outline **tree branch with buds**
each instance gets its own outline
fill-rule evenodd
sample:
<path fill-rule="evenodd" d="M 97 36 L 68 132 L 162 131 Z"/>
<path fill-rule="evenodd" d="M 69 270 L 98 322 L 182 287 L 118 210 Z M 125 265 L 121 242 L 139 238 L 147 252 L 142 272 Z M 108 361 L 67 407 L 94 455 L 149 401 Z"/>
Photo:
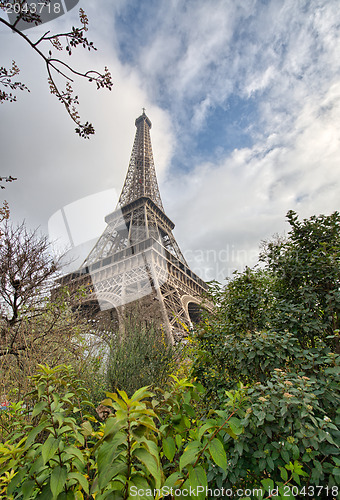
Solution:
<path fill-rule="evenodd" d="M 20 21 L 32 24 L 36 26 L 42 23 L 41 17 L 36 11 L 34 2 L 30 4 L 25 0 L 12 0 L 11 2 L 5 1 L 0 1 L 0 8 L 4 11 L 12 5 L 16 5 L 18 12 L 15 21 L 11 22 L 0 16 L 0 22 L 22 38 L 44 61 L 47 72 L 50 91 L 64 106 L 67 112 L 76 125 L 76 132 L 80 137 L 88 138 L 95 133 L 93 125 L 89 122 L 82 123 L 78 110 L 79 100 L 77 95 L 73 95 L 74 91 L 72 85 L 76 77 L 83 78 L 91 83 L 96 82 L 97 90 L 105 88 L 111 91 L 113 84 L 111 74 L 106 66 L 102 73 L 95 70 L 83 72 L 78 71 L 59 57 L 53 57 L 53 49 L 61 53 L 64 49 L 70 57 L 74 49 L 81 46 L 89 51 L 98 49 L 86 38 L 85 34 L 88 30 L 88 19 L 83 9 L 79 8 L 80 27 L 72 27 L 71 31 L 62 33 L 52 34 L 48 31 L 35 41 L 20 30 Z M 10 69 L 0 66 L 0 85 L 6 88 L 0 91 L 0 103 L 5 101 L 12 102 L 16 100 L 16 96 L 13 92 L 19 90 L 29 90 L 25 84 L 15 80 L 20 71 L 14 60 Z M 58 77 L 66 81 L 64 90 L 57 81 Z M 51 0 L 44 0 L 43 4 L 47 6 Z"/>

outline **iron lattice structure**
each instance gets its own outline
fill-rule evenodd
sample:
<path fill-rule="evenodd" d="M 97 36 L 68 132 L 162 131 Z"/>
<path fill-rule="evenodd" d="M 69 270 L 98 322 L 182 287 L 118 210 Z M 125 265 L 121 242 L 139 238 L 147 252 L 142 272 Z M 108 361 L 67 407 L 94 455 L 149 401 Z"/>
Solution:
<path fill-rule="evenodd" d="M 198 316 L 203 294 L 208 287 L 189 267 L 173 235 L 174 224 L 165 214 L 159 190 L 153 158 L 150 134 L 151 122 L 143 109 L 143 114 L 134 122 L 137 128 L 128 170 L 122 191 L 115 211 L 105 217 L 107 227 L 78 271 L 64 278 L 64 282 L 86 283 L 102 311 L 115 309 L 120 321 L 129 310 L 134 310 L 146 320 L 151 320 L 161 324 L 171 338 L 185 331 Z"/>

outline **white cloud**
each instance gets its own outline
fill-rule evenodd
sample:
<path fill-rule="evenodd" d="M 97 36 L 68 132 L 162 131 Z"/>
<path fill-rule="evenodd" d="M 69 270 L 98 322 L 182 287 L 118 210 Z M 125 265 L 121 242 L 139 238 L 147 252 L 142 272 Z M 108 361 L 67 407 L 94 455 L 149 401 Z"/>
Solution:
<path fill-rule="evenodd" d="M 340 151 L 340 83 L 331 86 L 324 98 L 306 102 L 293 124 L 294 134 L 288 134 L 284 141 L 286 145 L 275 144 L 275 136 L 256 144 L 251 148 L 236 150 L 218 165 L 205 164 L 199 165 L 190 174 L 174 180 L 174 184 L 183 186 L 171 208 L 174 212 L 173 219 L 180 221 L 180 227 L 177 226 L 178 238 L 192 256 L 213 248 L 217 253 L 232 246 L 235 250 L 233 255 L 229 252 L 230 259 L 225 267 L 226 275 L 234 269 L 255 263 L 260 241 L 284 230 L 284 217 L 289 209 L 296 210 L 301 217 L 308 217 L 313 214 L 330 213 L 338 209 L 340 192 L 339 177 Z M 201 266 L 202 275 L 211 264 L 205 252 L 206 260 Z M 219 262 L 211 268 L 217 273 Z M 175 191 L 173 185 L 169 191 Z M 192 228 L 188 235 L 187 228 Z"/>
<path fill-rule="evenodd" d="M 177 223 L 176 234 L 180 244 L 202 271 L 203 278 L 208 266 L 212 275 L 228 274 L 233 267 L 254 261 L 259 241 L 284 228 L 284 214 L 291 208 L 303 216 L 339 209 L 340 189 L 338 170 L 340 158 L 340 38 L 337 0 L 317 0 L 305 1 L 285 0 L 230 2 L 222 0 L 164 1 L 150 2 L 150 14 L 140 26 L 140 38 L 120 38 L 118 27 L 126 8 L 135 3 L 103 1 L 102 6 L 83 0 L 94 31 L 89 33 L 101 51 L 93 55 L 78 55 L 73 59 L 83 67 L 109 65 L 115 85 L 111 94 L 80 86 L 82 115 L 95 123 L 97 135 L 86 144 L 75 136 L 62 108 L 48 93 L 39 61 L 35 61 L 13 41 L 10 54 L 17 52 L 24 79 L 31 85 L 32 94 L 22 96 L 17 104 L 2 106 L 2 119 L 7 123 L 0 141 L 6 173 L 19 176 L 17 183 L 9 187 L 6 194 L 16 219 L 27 214 L 33 224 L 44 223 L 53 212 L 79 198 L 110 188 L 120 191 L 127 168 L 135 131 L 134 121 L 144 105 L 153 124 L 152 135 L 155 162 L 168 215 Z M 249 147 L 240 146 L 230 153 L 224 153 L 223 135 L 220 129 L 219 159 L 203 160 L 199 148 L 192 159 L 192 146 L 198 132 L 205 133 L 208 121 L 218 106 L 225 109 L 225 123 L 229 121 L 228 106 L 230 97 L 252 104 L 255 117 L 243 132 L 250 136 Z M 175 151 L 181 151 L 189 168 L 185 173 L 170 168 L 171 159 Z M 131 53 L 128 59 L 122 60 L 121 43 L 129 44 Z M 217 252 L 214 265 L 206 259 L 208 249 Z M 8 55 L 3 42 L 0 49 L 3 58 Z M 0 34 L 8 45 L 13 36 Z M 70 20 L 65 16 L 59 21 L 66 26 Z"/>
<path fill-rule="evenodd" d="M 70 121 L 64 108 L 49 92 L 44 64 L 20 39 L 8 31 L 1 30 L 2 42 L 0 52 L 2 63 L 8 66 L 11 58 L 15 59 L 21 71 L 19 76 L 30 87 L 31 93 L 19 93 L 17 103 L 1 105 L 2 132 L 1 137 L 2 169 L 0 174 L 17 176 L 18 180 L 7 188 L 4 193 L 9 203 L 13 220 L 20 221 L 25 218 L 30 227 L 40 225 L 47 230 L 47 221 L 52 214 L 64 206 L 84 197 L 110 188 L 120 192 L 128 166 L 135 133 L 134 121 L 145 106 L 153 122 L 152 136 L 154 140 L 158 171 L 160 178 L 168 163 L 174 139 L 172 135 L 168 117 L 152 100 L 143 89 L 136 70 L 120 62 L 112 49 L 100 42 L 112 27 L 113 19 L 108 10 L 96 9 L 90 19 L 95 28 L 94 35 L 95 45 L 101 45 L 102 51 L 88 53 L 78 48 L 69 60 L 77 68 L 93 68 L 102 70 L 106 64 L 112 72 L 114 87 L 111 93 L 104 90 L 97 91 L 95 86 L 79 80 L 73 86 L 79 96 L 81 119 L 93 122 L 97 133 L 88 141 L 80 139 L 74 132 L 75 125 Z M 65 16 L 58 21 L 59 30 L 70 28 L 71 21 Z M 34 34 L 38 37 L 41 32 L 39 27 Z M 49 23 L 49 29 L 56 29 Z M 90 30 L 88 36 L 90 40 L 92 35 Z"/>

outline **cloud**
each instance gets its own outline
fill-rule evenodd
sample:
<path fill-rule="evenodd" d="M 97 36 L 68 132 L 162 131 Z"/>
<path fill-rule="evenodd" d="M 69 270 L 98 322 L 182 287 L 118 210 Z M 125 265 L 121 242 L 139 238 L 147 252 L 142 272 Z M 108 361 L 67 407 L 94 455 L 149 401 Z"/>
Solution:
<path fill-rule="evenodd" d="M 0 141 L 6 173 L 19 176 L 19 180 L 8 188 L 6 194 L 16 219 L 29 216 L 31 224 L 45 224 L 50 215 L 65 205 L 85 196 L 111 188 L 120 191 L 128 165 L 135 131 L 134 121 L 144 105 L 153 124 L 152 135 L 155 162 L 166 212 L 177 225 L 175 233 L 190 262 L 206 279 L 229 274 L 236 268 L 255 263 L 259 241 L 285 229 L 284 216 L 289 209 L 295 209 L 303 218 L 315 213 L 328 213 L 339 208 L 340 190 L 338 170 L 340 157 L 340 31 L 338 25 L 338 1 L 252 0 L 229 2 L 222 0 L 151 0 L 147 2 L 105 0 L 99 5 L 83 0 L 92 27 L 89 36 L 101 50 L 93 55 L 77 52 L 73 60 L 83 68 L 110 66 L 115 85 L 111 94 L 96 91 L 83 84 L 79 84 L 82 114 L 96 125 L 97 135 L 86 143 L 75 136 L 62 108 L 48 93 L 43 69 L 11 34 L 2 34 L 1 55 L 9 61 L 14 54 L 32 91 L 29 95 L 21 95 L 18 104 L 2 106 L 2 120 L 6 124 Z M 71 10 L 71 16 L 59 19 L 60 26 L 66 26 L 76 14 Z M 11 55 L 5 48 L 11 41 Z"/>
<path fill-rule="evenodd" d="M 181 221 L 176 233 L 180 242 L 196 267 L 195 255 L 201 257 L 199 268 L 203 276 L 210 268 L 209 280 L 217 276 L 222 279 L 237 269 L 241 269 L 246 265 L 255 265 L 261 240 L 269 239 L 273 234 L 285 230 L 284 217 L 288 210 L 293 209 L 302 217 L 323 213 L 331 213 L 339 208 L 340 121 L 340 84 L 333 84 L 321 100 L 307 101 L 293 123 L 294 134 L 288 134 L 284 139 L 270 136 L 252 147 L 236 150 L 217 165 L 200 163 L 193 171 L 172 182 L 183 187 L 171 206 L 173 220 Z M 228 259 L 210 262 L 213 249 L 216 255 L 228 253 Z M 224 277 L 220 271 L 223 263 Z M 193 228 L 188 234 L 187 228 Z M 170 192 L 175 191 L 172 185 Z"/>
<path fill-rule="evenodd" d="M 191 255 L 212 249 L 219 251 L 232 246 L 235 250 L 227 270 L 254 262 L 260 240 L 285 229 L 284 216 L 289 209 L 295 209 L 303 217 L 316 213 L 328 213 L 339 208 L 339 191 L 338 168 L 340 157 L 339 130 L 340 79 L 339 28 L 337 24 L 337 2 L 273 2 L 250 2 L 240 7 L 222 2 L 203 2 L 187 8 L 173 3 L 166 19 L 159 18 L 159 30 L 153 33 L 153 40 L 135 56 L 147 61 L 140 71 L 143 76 L 145 67 L 151 76 L 147 83 L 155 88 L 155 96 L 163 92 L 163 81 L 170 80 L 165 92 L 169 93 L 168 110 L 178 121 L 178 144 L 181 156 L 188 150 L 187 171 L 176 171 L 176 177 L 170 174 L 164 192 L 172 218 L 181 222 L 176 233 L 181 244 Z M 202 137 L 218 107 L 225 106 L 225 121 L 228 122 L 228 104 L 230 96 L 256 104 L 258 120 L 250 124 L 247 131 L 251 138 L 251 146 L 227 152 L 216 159 L 213 150 L 210 162 L 200 158 L 199 143 L 194 155 L 189 145 L 199 130 Z M 210 266 L 209 259 L 201 267 L 203 273 Z M 189 24 L 189 12 L 194 22 Z M 174 22 L 174 9 L 178 13 Z"/>
<path fill-rule="evenodd" d="M 23 41 L 8 31 L 2 30 L 0 35 L 2 40 L 0 51 L 2 64 L 9 66 L 11 58 L 15 59 L 21 71 L 19 77 L 30 87 L 31 93 L 19 93 L 17 103 L 1 105 L 2 132 L 1 137 L 2 175 L 13 175 L 19 179 L 4 192 L 10 206 L 12 219 L 18 221 L 25 219 L 30 227 L 42 226 L 42 230 L 47 230 L 47 222 L 50 216 L 64 206 L 86 196 L 108 189 L 113 189 L 120 192 L 128 166 L 135 133 L 134 121 L 145 105 L 154 125 L 152 130 L 157 158 L 157 167 L 160 178 L 168 163 L 173 141 L 167 114 L 155 105 L 143 89 L 135 69 L 119 61 L 114 51 L 104 43 L 98 52 L 85 52 L 78 48 L 69 60 L 77 69 L 93 68 L 102 70 L 106 64 L 112 72 L 114 88 L 111 93 L 105 90 L 97 91 L 95 86 L 79 80 L 75 82 L 74 89 L 79 96 L 81 118 L 93 122 L 97 134 L 88 141 L 81 140 L 74 132 L 75 125 L 70 121 L 64 108 L 49 92 L 44 64 Z M 93 9 L 90 22 L 94 27 L 94 33 L 89 32 L 88 36 L 98 46 L 112 28 L 113 20 L 109 10 Z M 74 18 L 64 17 L 45 26 L 53 30 L 70 29 Z M 29 30 L 32 37 L 42 36 L 41 28 Z"/>

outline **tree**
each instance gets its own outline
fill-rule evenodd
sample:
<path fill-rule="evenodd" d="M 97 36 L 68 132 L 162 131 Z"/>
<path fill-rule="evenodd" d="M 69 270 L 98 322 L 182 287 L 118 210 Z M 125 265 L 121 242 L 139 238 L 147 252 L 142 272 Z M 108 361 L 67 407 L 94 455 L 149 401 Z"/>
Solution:
<path fill-rule="evenodd" d="M 74 49 L 79 46 L 89 50 L 97 50 L 92 43 L 84 35 L 88 30 L 88 19 L 82 8 L 79 15 L 81 27 L 72 27 L 71 31 L 53 34 L 48 31 L 42 36 L 34 40 L 20 30 L 20 22 L 38 25 L 42 22 L 41 16 L 37 11 L 37 6 L 35 2 L 29 2 L 25 0 L 0 0 L 0 9 L 17 13 L 12 22 L 0 16 L 0 22 L 23 39 L 44 62 L 46 67 L 50 92 L 55 95 L 64 106 L 68 114 L 77 126 L 75 130 L 80 137 L 87 138 L 95 132 L 91 122 L 82 123 L 77 108 L 79 103 L 78 96 L 74 96 L 72 85 L 74 77 L 79 77 L 96 83 L 97 89 L 104 88 L 111 90 L 113 85 L 110 72 L 106 66 L 103 73 L 93 70 L 82 72 L 76 70 L 66 62 L 58 57 L 53 57 L 52 49 L 59 51 L 65 49 L 70 57 Z M 0 92 L 0 102 L 12 102 L 17 99 L 13 92 L 19 90 L 29 90 L 26 85 L 15 79 L 20 71 L 14 60 L 10 69 L 0 66 L 0 84 L 6 89 Z M 66 82 L 65 89 L 61 89 L 57 81 L 58 76 Z M 44 0 L 40 3 L 48 7 L 52 0 Z"/>
<path fill-rule="evenodd" d="M 7 202 L 5 200 L 3 204 L 0 208 L 0 223 L 6 220 L 8 220 L 9 216 L 9 207 Z M 1 229 L 0 228 L 0 239 L 2 234 Z"/>
<path fill-rule="evenodd" d="M 4 221 L 9 219 L 9 216 L 10 212 L 8 204 L 6 200 L 4 200 L 3 204 L 0 208 L 0 224 Z M 11 176 L 6 177 L 2 176 L 0 176 L 0 187 L 1 189 L 5 189 L 5 187 L 2 183 L 3 181 L 8 182 L 12 182 L 16 180 L 18 180 L 17 179 Z M 0 238 L 2 233 L 0 228 Z"/>
<path fill-rule="evenodd" d="M 291 228 L 286 238 L 277 237 L 263 245 L 261 259 L 265 264 L 265 269 L 247 269 L 242 273 L 235 273 L 234 277 L 223 287 L 216 283 L 211 286 L 211 300 L 215 305 L 213 313 L 208 315 L 197 332 L 200 355 L 195 364 L 195 371 L 212 395 L 225 388 L 225 381 L 232 378 L 239 365 L 242 366 L 243 380 L 262 381 L 263 378 L 255 378 L 254 370 L 265 378 L 273 368 L 281 368 L 291 357 L 284 348 L 288 340 L 287 331 L 298 342 L 303 350 L 325 346 L 337 353 L 339 348 L 340 278 L 340 214 L 336 212 L 328 216 L 313 216 L 300 222 L 295 212 L 291 211 L 286 215 Z M 257 343 L 261 332 L 265 332 L 266 341 L 260 345 Z M 274 342 L 276 353 L 269 356 Z M 281 340 L 273 342 L 276 337 Z M 247 364 L 251 359 L 251 366 Z"/>
<path fill-rule="evenodd" d="M 235 326 L 239 333 L 252 332 L 264 328 L 268 321 L 268 311 L 272 304 L 273 300 L 271 288 L 272 284 L 270 274 L 264 270 L 256 267 L 253 269 L 246 267 L 243 273 L 235 271 L 233 276 L 223 288 L 218 282 L 210 282 L 209 300 L 215 305 L 214 309 L 214 313 L 210 320 L 214 322 L 214 330 L 222 329 L 224 335 L 227 331 L 235 331 Z"/>
<path fill-rule="evenodd" d="M 79 336 L 89 330 L 88 324 L 79 315 L 77 309 L 81 304 L 79 294 L 72 298 L 67 290 L 62 290 L 50 296 L 55 286 L 54 279 L 57 275 L 59 264 L 52 256 L 47 238 L 35 232 L 28 232 L 23 224 L 13 228 L 6 220 L 0 242 L 0 362 L 2 375 L 1 385 L 2 392 L 6 395 L 10 387 L 19 389 L 19 395 L 26 387 L 28 374 L 33 372 L 37 363 L 43 359 L 49 362 L 52 366 L 61 362 L 70 362 L 77 364 L 83 351 Z"/>
<path fill-rule="evenodd" d="M 207 477 L 211 482 L 237 488 L 255 487 L 286 483 L 289 471 L 293 471 L 294 480 L 301 486 L 322 484 L 332 487 L 339 484 L 338 442 L 340 433 L 339 407 L 340 403 L 339 381 L 340 355 L 336 353 L 339 311 L 340 215 L 336 212 L 329 216 L 315 216 L 300 222 L 294 212 L 288 212 L 287 217 L 292 228 L 286 238 L 277 238 L 265 244 L 261 259 L 267 264 L 265 269 L 247 269 L 242 273 L 236 273 L 225 287 L 214 285 L 212 291 L 215 309 L 198 328 L 193 337 L 197 352 L 193 366 L 193 373 L 206 389 L 206 406 L 223 407 L 226 397 L 241 384 L 246 384 L 246 396 L 249 407 L 242 415 L 243 432 L 236 441 L 226 438 L 225 447 L 228 458 L 228 467 L 226 471 L 211 469 Z M 296 479 L 297 470 L 303 471 L 303 477 Z"/>
<path fill-rule="evenodd" d="M 273 291 L 276 301 L 276 310 L 272 318 L 272 327 L 281 330 L 286 329 L 297 336 L 303 346 L 316 345 L 317 339 L 322 339 L 329 343 L 328 336 L 332 336 L 332 344 L 335 349 L 339 349 L 339 341 L 333 337 L 338 331 L 340 327 L 340 215 L 337 211 L 330 215 L 313 216 L 300 222 L 295 212 L 289 211 L 286 216 L 291 228 L 286 239 L 278 239 L 265 243 L 261 257 L 273 279 Z"/>

